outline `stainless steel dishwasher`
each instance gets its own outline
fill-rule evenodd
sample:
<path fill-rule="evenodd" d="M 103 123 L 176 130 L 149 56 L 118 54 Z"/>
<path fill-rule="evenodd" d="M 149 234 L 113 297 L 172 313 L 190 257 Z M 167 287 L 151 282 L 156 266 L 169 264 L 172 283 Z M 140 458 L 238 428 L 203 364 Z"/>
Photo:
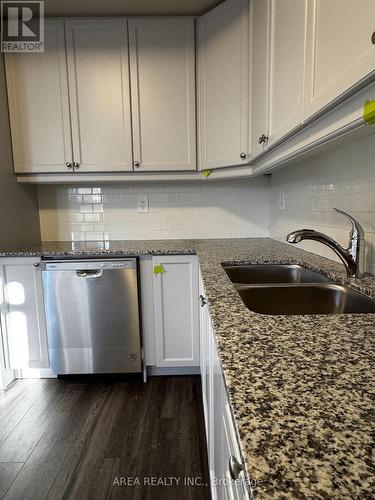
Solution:
<path fill-rule="evenodd" d="M 137 258 L 121 260 L 75 260 L 47 261 L 42 264 L 42 270 L 47 326 L 48 343 L 51 367 L 56 374 L 130 373 L 142 371 L 142 357 L 138 297 Z"/>

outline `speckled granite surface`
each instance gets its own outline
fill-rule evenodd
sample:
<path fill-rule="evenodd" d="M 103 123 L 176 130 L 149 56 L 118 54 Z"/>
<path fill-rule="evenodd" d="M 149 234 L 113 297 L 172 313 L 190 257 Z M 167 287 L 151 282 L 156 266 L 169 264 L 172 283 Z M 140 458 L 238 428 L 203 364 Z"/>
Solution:
<path fill-rule="evenodd" d="M 255 497 L 261 499 L 372 499 L 375 495 L 374 441 L 375 425 L 375 314 L 328 316 L 265 316 L 251 312 L 245 306 L 222 268 L 221 263 L 256 263 L 271 262 L 304 264 L 313 269 L 320 270 L 333 279 L 375 297 L 375 278 L 360 280 L 346 280 L 342 266 L 331 261 L 269 239 L 237 239 L 233 240 L 189 240 L 120 242 L 77 244 L 72 252 L 72 243 L 47 243 L 39 247 L 4 253 L 0 255 L 54 255 L 73 254 L 110 255 L 175 254 L 198 253 L 203 279 L 232 406 L 250 478 L 256 482 Z"/>

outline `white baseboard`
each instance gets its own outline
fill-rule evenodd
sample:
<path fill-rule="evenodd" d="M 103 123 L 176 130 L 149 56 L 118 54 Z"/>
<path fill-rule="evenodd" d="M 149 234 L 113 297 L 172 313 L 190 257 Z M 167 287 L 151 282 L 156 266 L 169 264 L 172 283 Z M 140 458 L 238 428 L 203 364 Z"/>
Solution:
<path fill-rule="evenodd" d="M 20 378 L 26 379 L 29 378 L 33 379 L 34 378 L 38 379 L 39 378 L 57 378 L 57 376 L 50 368 L 38 369 L 34 368 L 34 369 L 30 368 L 32 369 L 24 369 L 20 370 Z"/>
<path fill-rule="evenodd" d="M 192 367 L 163 367 L 147 366 L 147 376 L 160 376 L 183 375 L 200 375 L 200 366 Z"/>

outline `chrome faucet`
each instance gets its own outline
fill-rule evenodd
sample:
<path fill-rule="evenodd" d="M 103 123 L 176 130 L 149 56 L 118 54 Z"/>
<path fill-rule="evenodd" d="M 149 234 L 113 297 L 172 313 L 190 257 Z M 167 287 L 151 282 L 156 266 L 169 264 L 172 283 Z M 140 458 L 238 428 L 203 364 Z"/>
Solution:
<path fill-rule="evenodd" d="M 349 238 L 349 243 L 348 248 L 344 248 L 337 242 L 330 237 L 324 234 L 311 229 L 303 229 L 292 232 L 287 235 L 287 242 L 295 244 L 300 242 L 303 240 L 314 240 L 326 245 L 332 249 L 340 258 L 345 266 L 348 276 L 353 277 L 360 278 L 364 276 L 365 255 L 365 242 L 364 231 L 359 222 L 347 213 L 336 208 L 334 208 L 335 211 L 347 217 L 352 224 L 352 227 Z"/>

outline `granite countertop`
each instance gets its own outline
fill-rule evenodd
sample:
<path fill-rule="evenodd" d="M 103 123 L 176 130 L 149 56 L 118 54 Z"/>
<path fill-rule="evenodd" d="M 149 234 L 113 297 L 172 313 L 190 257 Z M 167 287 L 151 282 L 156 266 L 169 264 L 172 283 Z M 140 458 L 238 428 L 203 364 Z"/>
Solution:
<path fill-rule="evenodd" d="M 375 391 L 375 314 L 361 314 L 293 316 L 267 316 L 248 311 L 222 268 L 221 263 L 298 263 L 320 271 L 341 284 L 346 284 L 375 298 L 375 277 L 356 280 L 346 278 L 343 266 L 332 261 L 270 239 L 226 239 L 222 240 L 184 240 L 81 243 L 45 243 L 40 246 L 0 253 L 0 256 L 117 255 L 198 254 L 202 275 L 231 404 L 249 476 L 257 499 L 374 499 L 375 483 L 375 468 L 372 456 L 375 425 L 374 413 Z"/>

